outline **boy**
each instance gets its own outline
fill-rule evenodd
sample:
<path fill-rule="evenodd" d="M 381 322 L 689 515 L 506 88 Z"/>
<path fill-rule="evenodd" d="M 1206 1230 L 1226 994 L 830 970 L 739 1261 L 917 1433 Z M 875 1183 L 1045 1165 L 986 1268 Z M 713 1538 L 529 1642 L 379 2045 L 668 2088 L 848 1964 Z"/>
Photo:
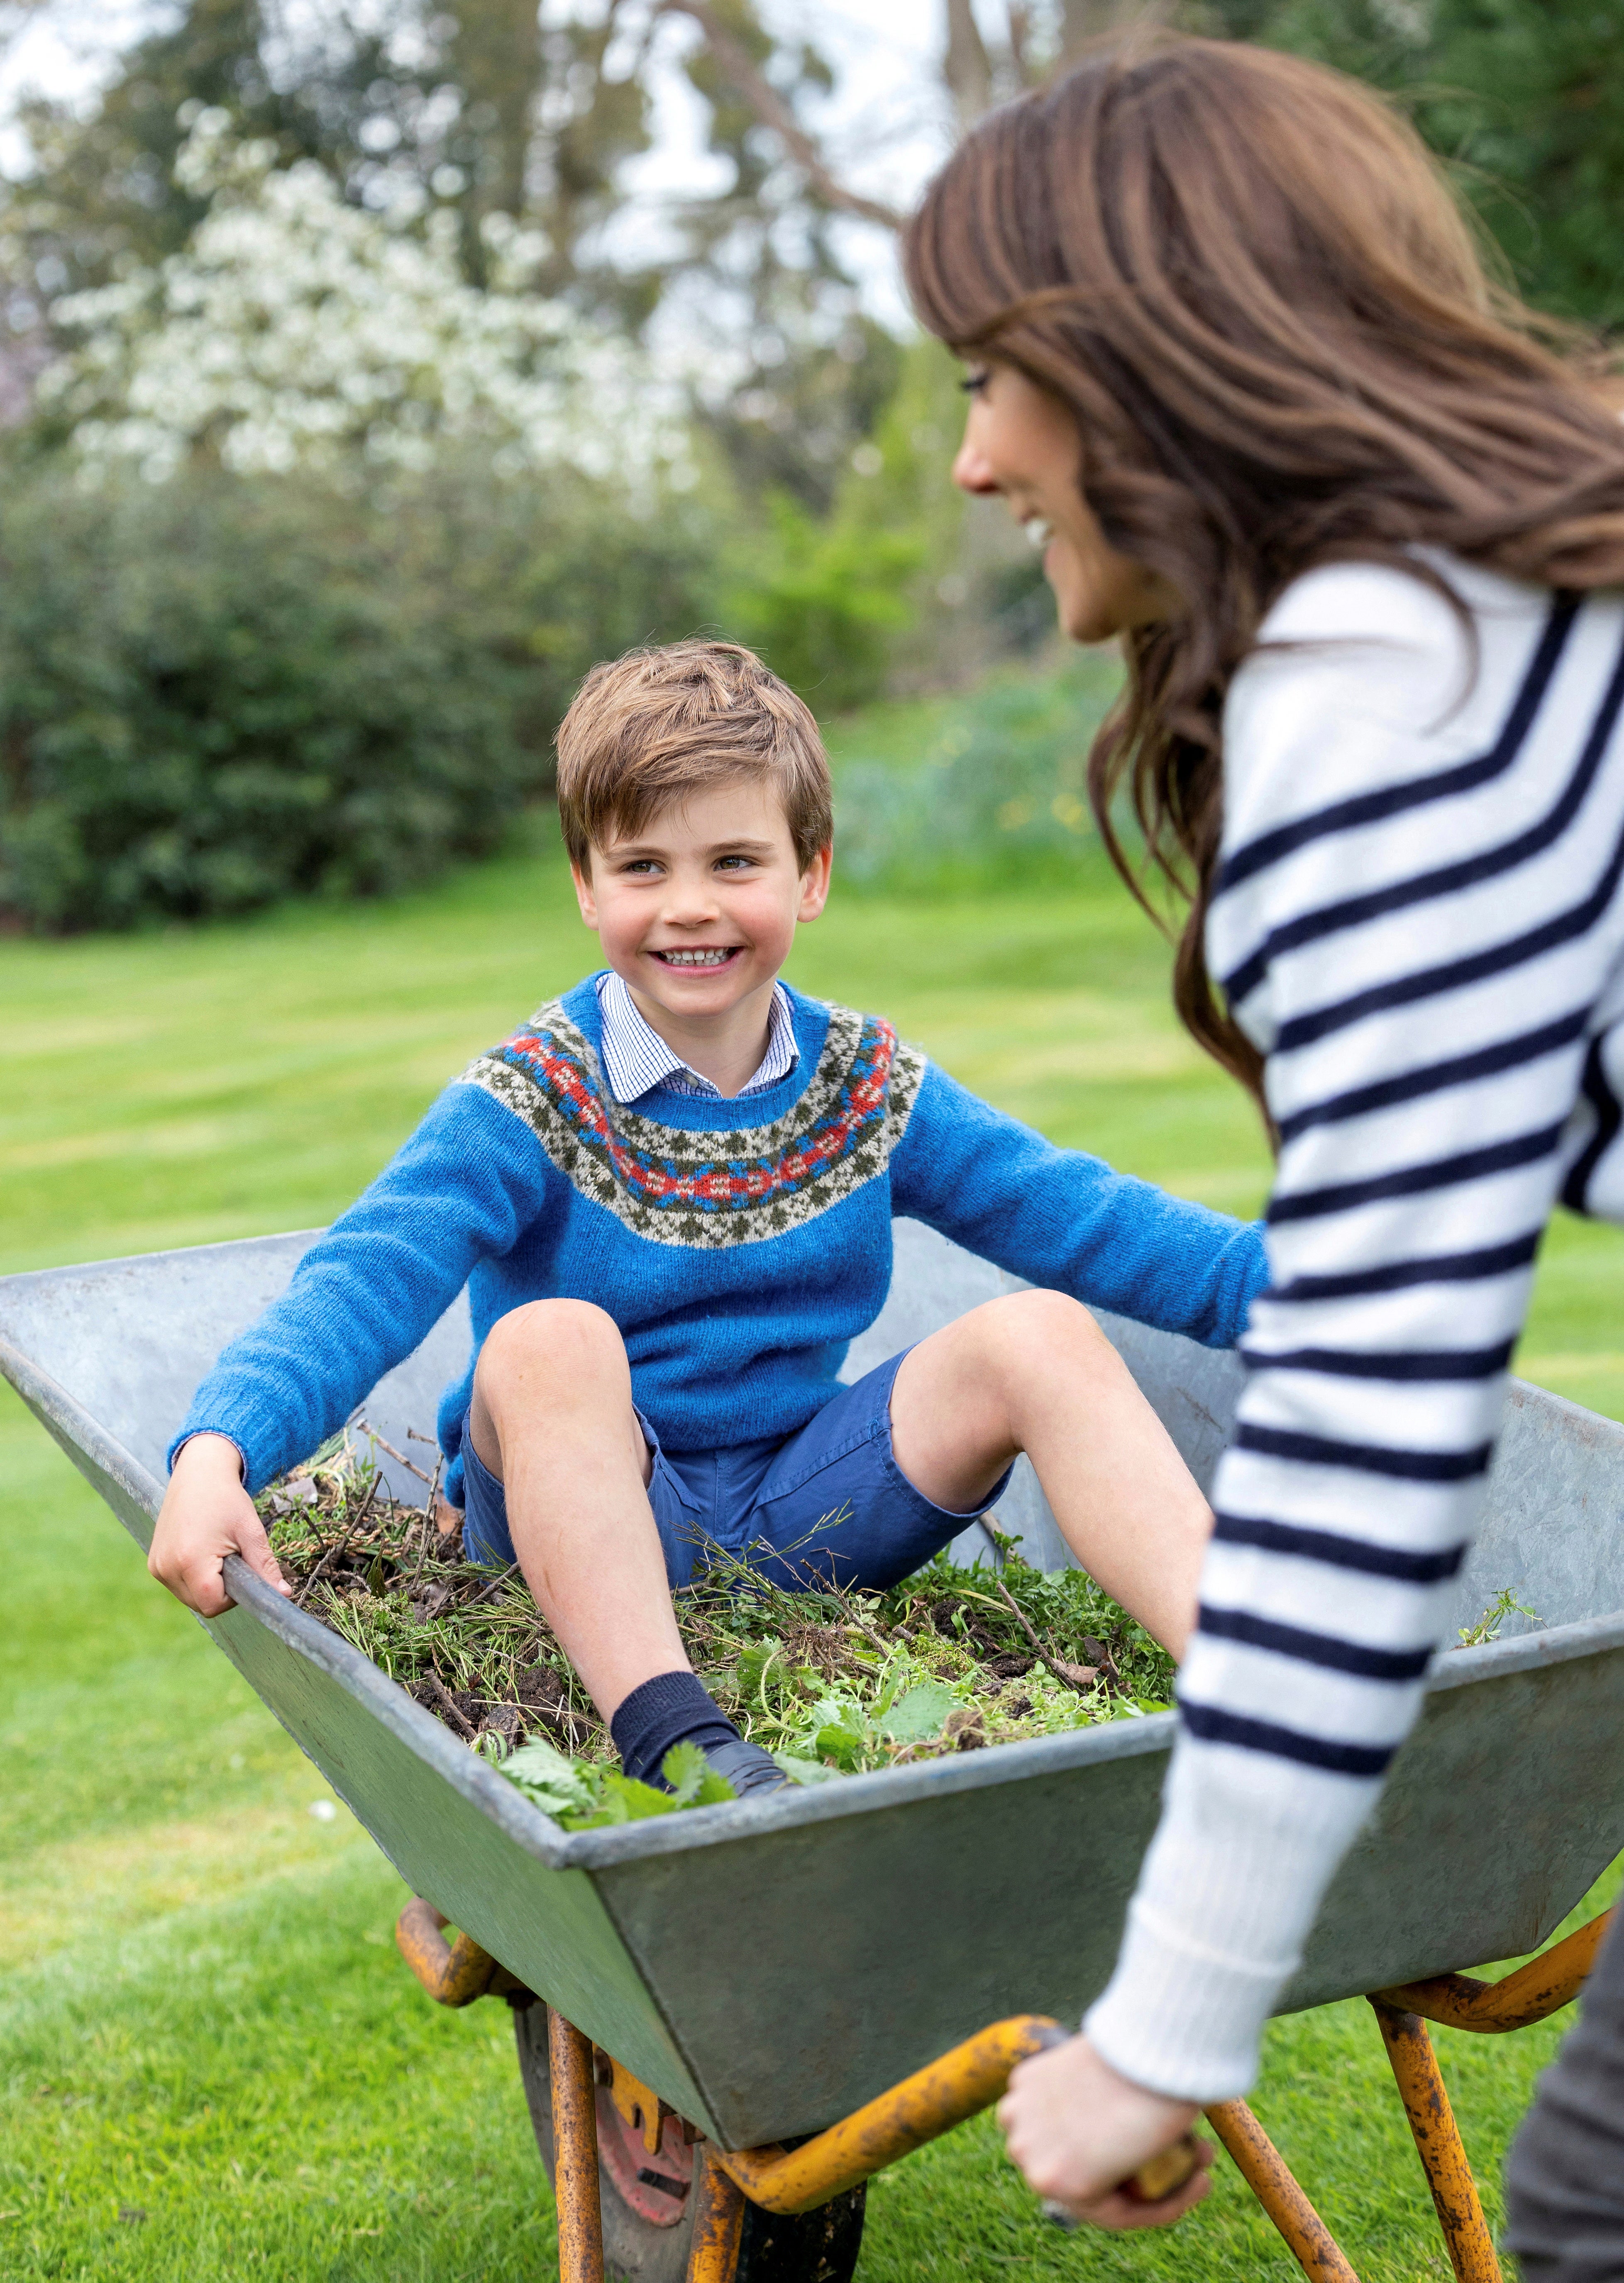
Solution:
<path fill-rule="evenodd" d="M 691 1738 L 742 1793 L 783 1781 L 773 1760 L 728 1724 L 688 1665 L 671 1604 L 712 1539 L 784 1583 L 887 1584 L 911 1572 L 996 1500 L 1017 1453 L 1030 1453 L 1067 1541 L 1092 1576 L 1177 1656 L 1191 1624 L 1208 1510 L 1164 1432 L 1083 1304 L 1085 1299 L 1216 1345 L 1232 1344 L 1266 1275 L 1259 1232 L 1058 1149 L 965 1092 L 874 1018 L 807 999 L 778 980 L 798 925 L 820 916 L 829 891 L 833 813 L 827 760 L 811 713 L 746 650 L 703 640 L 633 653 L 589 674 L 559 731 L 559 805 L 579 905 L 607 962 L 450 1085 L 392 1164 L 300 1263 L 286 1294 L 221 1356 L 177 1436 L 149 1566 L 200 1615 L 227 1607 L 220 1562 L 232 1550 L 282 1584 L 249 1494 L 328 1437 L 383 1374 L 411 1352 L 467 1281 L 476 1341 L 468 1373 L 443 1397 L 438 1430 L 471 1553 L 520 1565 L 538 1604 L 608 1722 L 628 1773 L 655 1782 L 670 1747 Z M 874 1321 L 888 1292 L 892 1214 L 912 1214 L 1044 1288 L 989 1302 L 845 1389 L 835 1378 L 850 1341 Z"/>

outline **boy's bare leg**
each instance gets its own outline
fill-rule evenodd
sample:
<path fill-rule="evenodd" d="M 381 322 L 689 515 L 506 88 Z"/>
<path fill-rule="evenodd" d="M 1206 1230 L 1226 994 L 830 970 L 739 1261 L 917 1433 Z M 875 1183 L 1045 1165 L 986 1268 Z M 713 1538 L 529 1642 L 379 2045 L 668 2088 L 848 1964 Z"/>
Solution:
<path fill-rule="evenodd" d="M 519 1564 L 538 1605 L 606 1721 L 632 1690 L 657 1674 L 690 1670 L 678 1633 L 664 1555 L 647 1491 L 652 1460 L 635 1415 L 625 1347 L 612 1319 L 591 1304 L 562 1299 L 533 1302 L 502 1317 L 486 1339 L 476 1373 L 468 1432 L 481 1462 L 503 1483 L 509 1524 Z"/>
<path fill-rule="evenodd" d="M 1160 1422 L 1087 1309 L 1061 1294 L 1032 1290 L 987 1303 L 919 1344 L 899 1366 L 890 1400 L 893 1447 L 898 1467 L 919 1491 L 950 1511 L 973 1511 L 1018 1452 L 1029 1454 L 1068 1545 L 1092 1576 L 1178 1659 L 1194 1624 L 1199 1572 L 1211 1526 L 1210 1510 Z"/>

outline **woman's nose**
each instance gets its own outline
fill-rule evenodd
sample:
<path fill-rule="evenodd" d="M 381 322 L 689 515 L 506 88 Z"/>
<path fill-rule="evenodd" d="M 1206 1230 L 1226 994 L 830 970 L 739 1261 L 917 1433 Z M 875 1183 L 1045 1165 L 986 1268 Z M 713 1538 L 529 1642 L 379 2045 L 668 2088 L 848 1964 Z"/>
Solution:
<path fill-rule="evenodd" d="M 996 494 L 1001 488 L 990 461 L 967 439 L 960 447 L 952 464 L 951 471 L 952 482 L 967 493 L 978 495 Z"/>

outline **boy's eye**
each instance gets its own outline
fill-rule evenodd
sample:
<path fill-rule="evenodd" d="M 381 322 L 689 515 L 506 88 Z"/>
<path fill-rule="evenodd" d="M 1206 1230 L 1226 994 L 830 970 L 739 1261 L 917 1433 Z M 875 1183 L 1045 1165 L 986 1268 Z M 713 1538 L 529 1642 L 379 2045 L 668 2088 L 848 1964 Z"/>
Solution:
<path fill-rule="evenodd" d="M 626 861 L 621 868 L 624 872 L 629 874 L 651 874 L 658 868 L 654 859 L 636 859 Z"/>
<path fill-rule="evenodd" d="M 753 860 L 742 854 L 730 854 L 718 860 L 718 869 L 748 869 Z"/>

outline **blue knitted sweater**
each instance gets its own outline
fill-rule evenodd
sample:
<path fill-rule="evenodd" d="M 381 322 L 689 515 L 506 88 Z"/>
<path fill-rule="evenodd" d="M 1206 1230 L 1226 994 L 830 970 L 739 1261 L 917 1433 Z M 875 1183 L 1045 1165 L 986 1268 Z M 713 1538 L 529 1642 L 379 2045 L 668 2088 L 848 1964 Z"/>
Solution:
<path fill-rule="evenodd" d="M 221 1358 L 198 1391 L 179 1436 L 214 1430 L 237 1443 L 255 1491 L 332 1434 L 381 1376 L 411 1352 L 467 1282 L 475 1343 L 467 1370 L 443 1395 L 438 1420 L 448 1496 L 460 1502 L 460 1445 L 479 1344 L 504 1313 L 541 1297 L 586 1298 L 612 1316 L 626 1343 L 634 1398 L 668 1449 L 704 1450 L 796 1432 L 833 1396 L 848 1344 L 875 1321 L 888 1293 L 893 1214 L 914 1217 L 1030 1282 L 1216 1346 L 1234 1344 L 1267 1274 L 1260 1232 L 1053 1144 L 967 1092 L 875 1018 L 791 993 L 800 1062 L 781 1083 L 738 1103 L 654 1088 L 631 1109 L 612 1099 L 601 1075 L 598 998 L 591 978 L 554 1001 L 447 1087 L 390 1165 L 299 1262 L 288 1290 Z"/>

